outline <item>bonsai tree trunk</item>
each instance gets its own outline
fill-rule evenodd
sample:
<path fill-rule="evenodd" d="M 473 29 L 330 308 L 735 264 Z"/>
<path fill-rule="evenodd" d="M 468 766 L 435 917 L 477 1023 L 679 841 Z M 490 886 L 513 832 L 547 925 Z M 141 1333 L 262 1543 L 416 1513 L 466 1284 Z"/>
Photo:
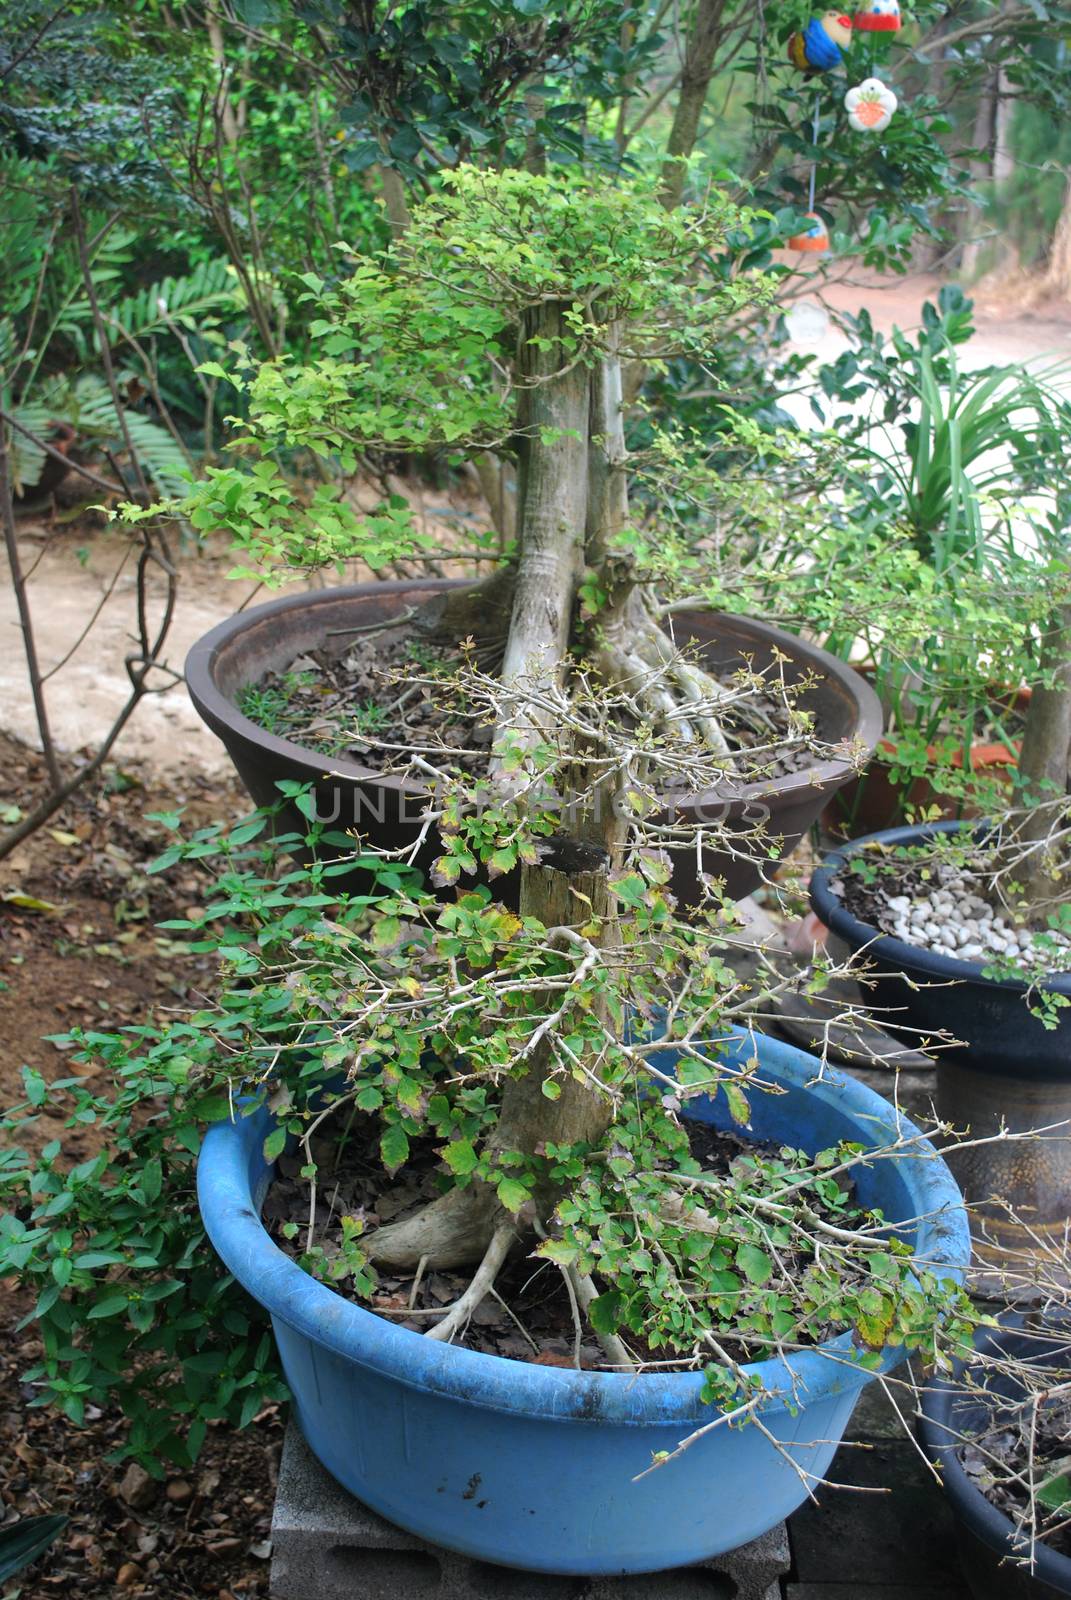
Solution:
<path fill-rule="evenodd" d="M 518 739 L 531 746 L 543 732 L 530 695 L 562 683 L 578 585 L 583 572 L 588 498 L 589 373 L 581 363 L 571 364 L 564 343 L 566 306 L 550 302 L 526 315 L 519 356 L 529 439 L 518 518 L 520 549 L 512 586 L 509 632 L 502 668 L 503 704 L 494 746 L 493 769 L 499 767 L 505 745 Z M 424 1258 L 431 1267 L 450 1268 L 501 1257 L 517 1224 L 501 1206 L 491 1185 L 476 1183 L 449 1192 L 411 1218 L 378 1230 L 367 1242 L 370 1260 L 394 1268 L 414 1267 Z M 550 858 L 523 871 L 521 915 L 538 918 L 549 930 L 549 939 L 567 940 L 577 924 L 599 920 L 606 931 L 614 925 L 608 874 L 616 818 L 577 818 L 578 831 L 594 835 L 601 826 L 605 838 L 558 842 Z M 491 1149 L 533 1152 L 542 1139 L 582 1143 L 600 1136 L 609 1113 L 598 1092 L 570 1077 L 562 1080 L 558 1100 L 546 1098 L 541 1087 L 554 1063 L 549 1038 L 534 1046 L 526 1073 L 507 1081 Z"/>
<path fill-rule="evenodd" d="M 492 750 L 492 773 L 505 785 L 503 761 L 507 748 L 531 749 L 554 729 L 537 701 L 563 686 L 579 586 L 587 566 L 595 565 L 604 584 L 614 567 L 610 540 L 628 521 L 620 364 L 612 354 L 591 369 L 572 358 L 565 304 L 546 302 L 527 312 L 520 336 L 519 365 L 525 441 L 518 520 L 519 550 L 516 567 L 432 613 L 436 627 L 485 622 L 489 599 L 501 614 L 511 591 L 508 635 L 501 669 L 502 703 Z M 592 964 L 618 942 L 617 909 L 609 878 L 622 853 L 627 825 L 616 795 L 590 789 L 581 769 L 576 788 L 584 803 L 573 806 L 565 795 L 567 827 L 547 845 L 539 864 L 523 868 L 520 911 L 547 928 L 547 944 L 580 948 Z M 727 748 L 709 708 L 719 689 L 704 673 L 678 660 L 626 568 L 620 569 L 601 625 L 598 657 L 607 678 L 623 681 L 672 736 Z M 450 1191 L 411 1217 L 378 1229 L 366 1242 L 370 1261 L 391 1268 L 452 1268 L 479 1262 L 471 1291 L 482 1298 L 518 1232 L 534 1219 L 505 1212 L 491 1183 L 477 1182 Z M 554 1053 L 552 1028 L 535 1028 L 523 1071 L 507 1078 L 489 1152 L 536 1153 L 544 1142 L 587 1144 L 600 1138 L 609 1122 L 609 1104 L 591 1078 L 563 1071 Z M 555 1196 L 535 1195 L 536 1211 L 548 1217 Z M 451 1315 L 435 1328 L 433 1337 L 448 1337 L 456 1323 Z M 542 1088 L 552 1073 L 561 1092 L 553 1099 Z"/>
<path fill-rule="evenodd" d="M 1025 869 L 1019 871 L 1030 904 L 1037 904 L 1052 896 L 1054 874 L 1054 849 L 1045 847 L 1054 826 L 1054 800 L 1066 794 L 1071 746 L 1071 604 L 1057 609 L 1046 632 L 1040 661 L 1046 680 L 1033 689 L 1019 763 L 1018 787 L 1021 799 L 1031 808 L 1017 838 L 1022 842 L 1034 846 Z"/>

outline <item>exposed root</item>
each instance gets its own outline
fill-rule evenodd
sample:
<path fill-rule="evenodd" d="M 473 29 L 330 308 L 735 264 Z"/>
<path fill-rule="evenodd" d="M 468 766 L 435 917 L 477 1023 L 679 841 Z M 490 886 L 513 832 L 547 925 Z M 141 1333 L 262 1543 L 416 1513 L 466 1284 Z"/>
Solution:
<path fill-rule="evenodd" d="M 636 1365 L 627 1348 L 617 1335 L 593 1330 L 605 1357 L 610 1365 L 626 1371 L 634 1370 Z M 586 1315 L 598 1292 L 590 1276 L 579 1273 L 575 1266 L 563 1269 L 579 1303 Z"/>
<path fill-rule="evenodd" d="M 502 1222 L 495 1228 L 485 1253 L 468 1287 L 438 1324 L 428 1329 L 424 1336 L 429 1339 L 449 1342 L 457 1332 L 462 1331 L 476 1309 L 492 1288 L 495 1280 L 517 1236 L 513 1221 Z"/>
<path fill-rule="evenodd" d="M 727 695 L 714 678 L 680 655 L 634 592 L 621 604 L 613 608 L 603 624 L 598 656 L 600 669 L 609 680 L 623 686 L 667 737 L 679 742 L 702 742 L 714 755 L 726 757 L 732 755 L 714 709 Z"/>
<path fill-rule="evenodd" d="M 508 632 L 516 579 L 516 568 L 505 562 L 489 577 L 477 583 L 436 593 L 413 613 L 412 626 L 417 633 L 432 640 L 455 644 L 466 638 L 493 641 L 499 649 L 503 646 Z"/>
<path fill-rule="evenodd" d="M 374 1265 L 400 1271 L 416 1269 L 425 1258 L 425 1269 L 451 1270 L 478 1262 L 487 1248 L 494 1229 L 497 1196 L 485 1186 L 474 1184 L 464 1189 L 455 1188 L 402 1221 L 379 1228 L 364 1241 L 365 1253 Z"/>

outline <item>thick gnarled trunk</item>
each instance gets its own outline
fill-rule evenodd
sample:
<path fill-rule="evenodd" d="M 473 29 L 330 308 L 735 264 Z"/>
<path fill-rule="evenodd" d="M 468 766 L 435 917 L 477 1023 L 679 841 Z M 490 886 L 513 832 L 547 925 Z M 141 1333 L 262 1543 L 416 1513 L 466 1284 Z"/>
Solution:
<path fill-rule="evenodd" d="M 506 707 L 498 738 L 530 738 L 539 731 L 526 702 L 529 690 L 561 685 L 574 605 L 583 569 L 585 520 L 587 508 L 588 371 L 580 361 L 569 364 L 567 305 L 549 301 L 526 314 L 520 335 L 519 366 L 525 393 L 527 448 L 521 500 L 517 522 L 520 543 L 508 637 L 501 672 Z"/>
<path fill-rule="evenodd" d="M 598 653 L 608 678 L 627 683 L 677 739 L 700 738 L 720 748 L 724 742 L 710 709 L 719 691 L 704 673 L 680 661 L 637 591 L 626 564 L 615 563 L 612 543 L 629 520 L 620 364 L 612 354 L 591 368 L 571 357 L 566 305 L 551 302 L 529 312 L 519 340 L 524 444 L 517 523 L 519 547 L 516 563 L 480 587 L 435 601 L 418 624 L 426 629 L 484 638 L 508 626 L 501 672 L 502 700 L 493 747 L 492 774 L 507 789 L 503 760 L 507 746 L 529 751 L 555 729 L 533 700 L 563 687 L 579 584 L 589 563 L 613 589 Z M 610 876 L 622 860 L 627 827 L 616 793 L 589 785 L 582 750 L 577 750 L 575 794 L 558 793 L 563 824 L 536 864 L 523 868 L 520 912 L 547 928 L 547 946 L 567 953 L 580 980 L 616 949 L 620 934 Z M 592 1144 L 602 1138 L 611 1116 L 610 1103 L 598 1084 L 599 1061 L 563 1062 L 554 1045 L 560 989 L 546 996 L 545 1017 L 504 1087 L 499 1117 L 488 1152 L 537 1155 L 545 1143 Z M 536 1217 L 513 1218 L 501 1208 L 494 1185 L 477 1182 L 448 1193 L 410 1218 L 380 1229 L 368 1238 L 369 1259 L 388 1268 L 451 1268 L 501 1259 L 512 1238 L 549 1218 L 556 1196 L 547 1190 L 533 1196 Z M 552 1077 L 558 1094 L 543 1092 Z M 568 782 L 560 768 L 558 788 Z"/>

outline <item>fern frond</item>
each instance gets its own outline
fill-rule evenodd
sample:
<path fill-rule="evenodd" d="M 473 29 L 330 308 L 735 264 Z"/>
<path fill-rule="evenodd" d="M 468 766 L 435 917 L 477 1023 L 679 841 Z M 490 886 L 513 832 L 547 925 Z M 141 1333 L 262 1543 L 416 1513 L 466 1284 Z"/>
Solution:
<path fill-rule="evenodd" d="M 121 451 L 125 446 L 122 427 L 108 387 L 99 376 L 85 375 L 72 384 L 65 378 L 54 378 L 39 386 L 32 398 L 13 413 L 21 424 L 40 437 L 47 438 L 56 423 L 68 422 L 80 436 Z M 191 466 L 188 455 L 164 427 L 130 408 L 123 408 L 123 419 L 144 471 L 164 496 L 182 495 L 188 489 Z M 21 493 L 38 483 L 45 459 L 44 452 L 23 436 L 15 435 L 12 442 L 15 486 Z"/>
<path fill-rule="evenodd" d="M 111 305 L 102 305 L 102 316 L 115 345 L 120 343 L 124 335 L 140 340 L 151 335 L 166 334 L 177 326 L 188 332 L 196 331 L 211 314 L 238 309 L 242 303 L 236 279 L 228 263 L 220 259 L 203 263 L 184 277 L 162 279 Z M 79 321 L 89 314 L 88 303 L 81 301 L 71 307 L 71 320 Z"/>
<path fill-rule="evenodd" d="M 54 378 L 39 385 L 32 396 L 15 407 L 13 415 L 20 424 L 39 437 L 48 438 L 56 423 L 66 421 L 71 407 L 70 385 L 63 380 Z M 39 482 L 47 458 L 44 451 L 23 435 L 12 430 L 10 445 L 13 483 L 16 493 L 24 494 Z"/>
<path fill-rule="evenodd" d="M 144 470 L 163 495 L 180 495 L 188 489 L 191 466 L 186 452 L 163 426 L 129 408 L 123 408 L 123 419 Z M 73 388 L 71 421 L 79 433 L 98 437 L 104 442 L 122 448 L 122 428 L 109 390 L 103 380 L 93 375 L 85 375 L 77 380 Z"/>

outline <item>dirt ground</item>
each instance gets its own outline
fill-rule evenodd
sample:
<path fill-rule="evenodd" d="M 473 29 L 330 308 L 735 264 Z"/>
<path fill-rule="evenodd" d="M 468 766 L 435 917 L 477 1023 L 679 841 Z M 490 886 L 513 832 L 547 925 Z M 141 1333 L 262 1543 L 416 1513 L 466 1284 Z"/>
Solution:
<path fill-rule="evenodd" d="M 147 877 L 145 869 L 163 847 L 163 829 L 144 820 L 143 812 L 184 806 L 194 822 L 241 813 L 246 803 L 232 778 L 188 771 L 180 785 L 138 761 L 111 771 L 69 801 L 53 822 L 0 864 L 0 1102 L 6 1107 L 22 1100 L 20 1067 L 34 1065 L 48 1080 L 70 1073 L 64 1051 L 46 1038 L 76 1025 L 114 1028 L 187 1003 L 212 979 L 205 959 L 157 930 L 157 922 L 181 915 L 197 898 L 200 885 L 191 871 Z M 271 1407 L 242 1435 L 213 1426 L 195 1472 L 173 1474 L 165 1485 L 131 1484 L 125 1470 L 106 1461 L 122 1430 L 119 1414 L 90 1408 L 84 1429 L 29 1405 L 35 1391 L 20 1378 L 41 1354 L 33 1323 L 19 1329 L 32 1299 L 6 1285 L 0 1300 L 0 1524 L 45 1511 L 67 1513 L 71 1524 L 17 1593 L 25 1600 L 67 1593 L 90 1596 L 149 1595 L 178 1600 L 207 1595 L 230 1600 L 267 1595 L 270 1519 L 283 1422 Z M 44 777 L 42 758 L 0 735 L 6 805 L 28 801 Z M 41 1144 L 60 1135 L 70 1160 L 84 1159 L 96 1147 L 93 1129 L 63 1130 L 62 1119 L 45 1111 L 27 1144 Z"/>
<path fill-rule="evenodd" d="M 179 682 L 142 704 L 98 782 L 72 799 L 41 832 L 0 863 L 0 1103 L 21 1099 L 20 1066 L 30 1064 L 50 1078 L 66 1072 L 65 1056 L 45 1038 L 76 1023 L 119 1026 L 156 1007 L 180 1005 L 208 976 L 190 953 L 157 931 L 156 923 L 185 909 L 198 885 L 179 874 L 148 878 L 144 868 L 161 847 L 161 833 L 143 813 L 186 806 L 199 821 L 240 814 L 246 804 L 217 741 L 200 724 Z M 0 1295 L 0 1523 L 43 1510 L 66 1511 L 72 1519 L 66 1534 L 19 1592 L 27 1600 L 66 1592 L 97 1596 L 132 1594 L 228 1599 L 267 1594 L 267 1538 L 281 1423 L 271 1411 L 242 1436 L 214 1428 L 197 1471 L 135 1510 L 121 1492 L 121 1473 L 104 1460 L 120 1426 L 115 1415 L 92 1417 L 85 1431 L 26 1406 L 33 1395 L 19 1379 L 36 1355 L 33 1327 L 15 1328 L 26 1308 L 15 1293 Z M 68 655 L 92 609 L 107 596 L 94 631 L 48 682 L 55 741 L 68 759 L 104 734 L 126 689 L 123 661 L 132 629 L 132 574 L 124 569 L 109 592 L 123 544 L 91 516 L 74 521 L 27 517 L 18 527 L 43 665 L 48 672 Z M 44 780 L 10 582 L 0 596 L 0 825 L 28 807 Z M 1071 357 L 1071 306 L 1026 308 L 1007 297 L 979 304 L 977 360 Z M 221 549 L 180 551 L 180 595 L 168 656 L 178 670 L 191 642 L 253 595 L 253 585 L 227 579 L 230 560 Z M 933 280 L 913 279 L 892 287 L 841 285 L 827 297 L 844 310 L 867 304 L 881 327 L 916 325 L 922 301 L 936 292 Z M 58 1130 L 45 1116 L 39 1128 L 42 1143 Z M 86 1152 L 92 1134 L 78 1135 Z"/>
<path fill-rule="evenodd" d="M 963 364 L 971 367 L 1002 363 L 1024 363 L 1036 368 L 1071 362 L 1071 300 L 1037 299 L 1030 283 L 1012 278 L 986 280 L 968 292 L 975 303 L 975 337 L 962 350 Z M 908 333 L 920 324 L 922 304 L 936 301 L 943 280 L 927 274 L 877 279 L 871 274 L 852 275 L 822 292 L 821 298 L 833 313 L 854 314 L 865 306 L 878 329 L 888 334 L 895 326 Z M 818 344 L 822 359 L 832 359 L 846 343 L 833 329 Z"/>

